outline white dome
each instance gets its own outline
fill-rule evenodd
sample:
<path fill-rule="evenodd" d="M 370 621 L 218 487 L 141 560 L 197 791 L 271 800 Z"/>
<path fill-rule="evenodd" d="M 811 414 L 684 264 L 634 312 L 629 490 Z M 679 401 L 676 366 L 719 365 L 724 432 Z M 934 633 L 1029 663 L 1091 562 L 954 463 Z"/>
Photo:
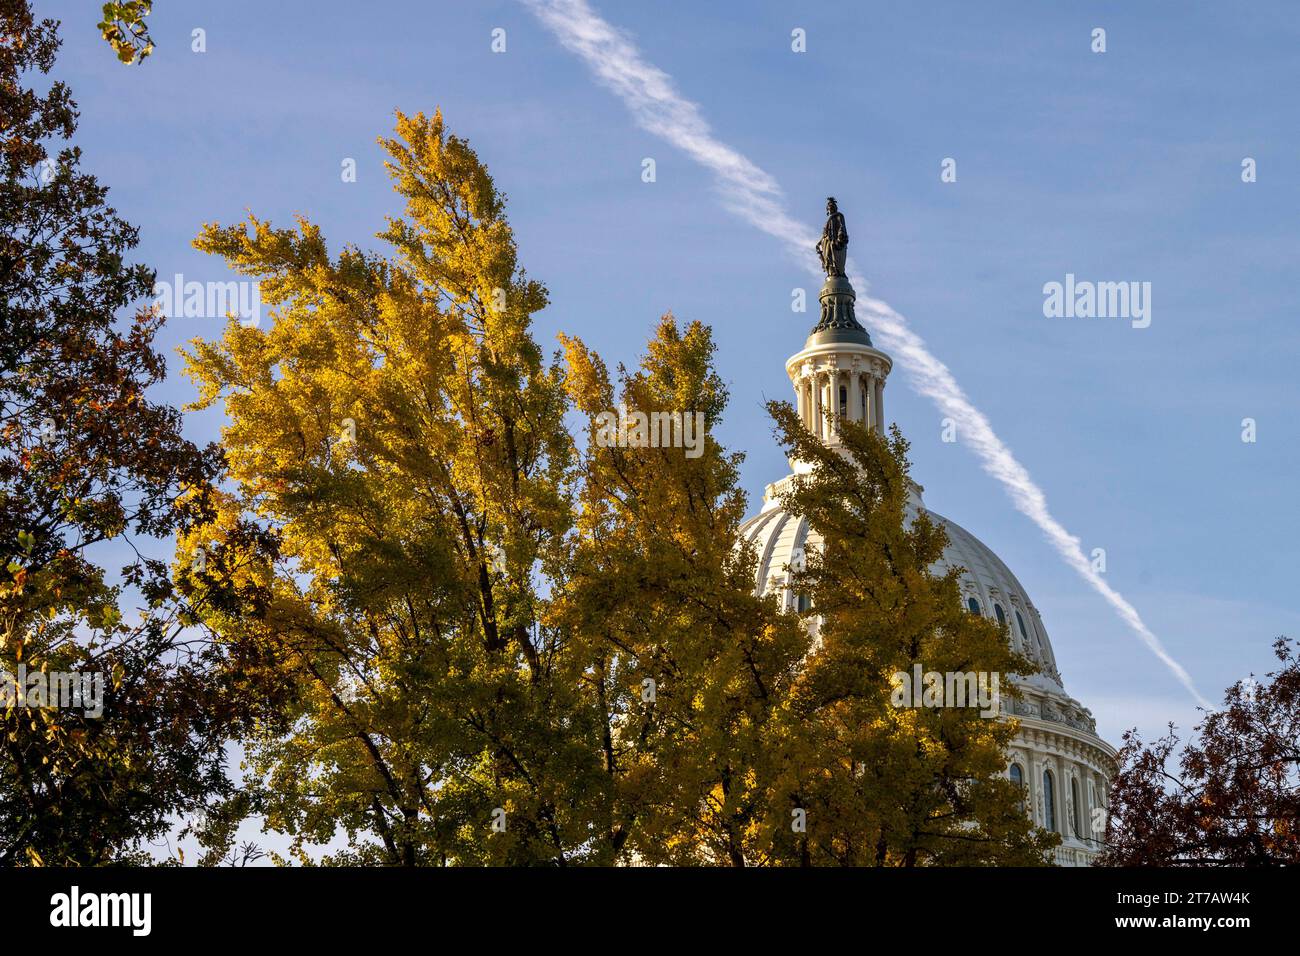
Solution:
<path fill-rule="evenodd" d="M 1057 862 L 1066 865 L 1088 864 L 1099 850 L 1089 826 L 1091 810 L 1105 804 L 1105 793 L 1114 770 L 1115 750 L 1097 736 L 1092 713 L 1065 692 L 1043 620 L 1015 575 L 989 547 L 956 523 L 926 508 L 915 485 L 907 507 L 909 521 L 922 509 L 948 532 L 949 544 L 932 570 L 939 573 L 954 567 L 963 568 L 959 581 L 963 604 L 996 621 L 1000 609 L 1012 647 L 1040 665 L 1041 672 L 1026 678 L 1012 676 L 1022 695 L 1013 702 L 1004 701 L 1004 712 L 1020 721 L 1020 728 L 1008 752 L 1008 774 L 1019 773 L 1030 796 L 1032 815 L 1039 824 L 1062 833 L 1063 843 L 1057 851 Z M 767 487 L 764 510 L 741 525 L 741 536 L 753 545 L 758 557 L 755 586 L 758 593 L 779 593 L 784 605 L 793 609 L 796 599 L 790 585 L 792 568 L 800 567 L 803 555 L 821 545 L 821 537 L 811 530 L 806 519 L 783 511 L 778 498 L 792 480 L 792 476 Z M 1065 790 L 1054 796 L 1047 789 L 1048 777 Z"/>
<path fill-rule="evenodd" d="M 1040 673 L 1016 680 L 1024 687 L 1036 689 L 1059 699 L 1061 715 L 1091 730 L 1096 726 L 1087 710 L 1066 695 L 1047 632 L 1039 613 L 1016 577 L 995 553 L 965 528 L 925 507 L 915 484 L 906 509 L 909 522 L 922 510 L 947 531 L 949 541 L 942 558 L 931 567 L 938 574 L 956 566 L 964 569 L 959 580 L 964 605 L 1006 625 L 1012 647 L 1039 665 Z M 779 498 L 790 478 L 768 487 L 764 510 L 741 525 L 741 535 L 754 545 L 759 559 L 756 571 L 756 591 L 761 594 L 777 590 L 786 591 L 785 602 L 792 605 L 794 598 L 789 589 L 789 569 L 798 565 L 798 556 L 821 545 L 820 535 L 811 530 L 806 519 L 789 515 L 780 507 Z"/>

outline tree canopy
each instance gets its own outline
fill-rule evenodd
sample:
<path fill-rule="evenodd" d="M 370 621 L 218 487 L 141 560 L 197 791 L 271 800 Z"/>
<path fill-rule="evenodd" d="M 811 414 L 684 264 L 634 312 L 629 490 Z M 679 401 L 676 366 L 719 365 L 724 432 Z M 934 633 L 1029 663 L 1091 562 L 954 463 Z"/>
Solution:
<path fill-rule="evenodd" d="M 190 611 L 175 596 L 163 546 L 174 533 L 209 519 L 211 485 L 220 471 L 220 452 L 184 440 L 180 410 L 151 400 L 148 391 L 165 376 L 165 363 L 152 344 L 163 320 L 155 309 L 138 304 L 152 292 L 153 271 L 129 259 L 139 234 L 107 204 L 107 188 L 80 168 L 81 153 L 71 142 L 78 114 L 68 89 L 58 80 L 37 92 L 59 49 L 55 23 L 35 20 L 26 3 L 9 0 L 0 7 L 0 109 L 4 130 L 0 194 L 0 665 L 9 695 L 0 723 L 0 862 L 82 864 L 136 858 L 142 842 L 169 832 L 177 817 L 202 811 L 213 794 L 228 791 L 224 745 L 253 711 L 236 703 L 231 687 L 213 670 L 222 652 L 189 632 Z M 57 707 L 48 689 L 52 681 L 83 681 L 102 681 L 94 706 Z M 107 559 L 124 553 L 129 563 L 115 570 Z"/>
<path fill-rule="evenodd" d="M 1131 866 L 1279 866 L 1300 863 L 1300 662 L 1293 642 L 1279 637 L 1273 648 L 1281 666 L 1262 683 L 1253 678 L 1235 683 L 1225 691 L 1223 708 L 1208 713 L 1179 754 L 1181 740 L 1171 723 L 1166 734 L 1148 745 L 1134 729 L 1126 733 L 1119 757 L 1121 769 L 1111 788 L 1110 812 L 1100 865 Z"/>

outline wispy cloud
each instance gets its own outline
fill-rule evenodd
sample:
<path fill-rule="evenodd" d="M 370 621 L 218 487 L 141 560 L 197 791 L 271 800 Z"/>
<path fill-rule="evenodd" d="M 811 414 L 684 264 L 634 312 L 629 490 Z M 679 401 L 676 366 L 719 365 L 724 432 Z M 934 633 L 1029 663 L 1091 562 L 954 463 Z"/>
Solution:
<path fill-rule="evenodd" d="M 521 0 L 565 47 L 580 57 L 600 81 L 622 100 L 639 126 L 673 144 L 714 174 L 724 206 L 754 227 L 776 238 L 811 273 L 820 274 L 813 249 L 819 233 L 813 226 L 788 214 L 779 184 L 772 176 L 714 135 L 698 104 L 680 95 L 671 76 L 646 60 L 630 37 L 597 14 L 585 0 Z M 860 292 L 858 302 L 878 340 L 904 370 L 913 388 L 936 403 L 942 414 L 953 419 L 966 444 L 973 449 L 984 470 L 1001 482 L 1016 508 L 1036 524 L 1065 562 L 1108 602 L 1124 622 L 1203 706 L 1208 706 L 1186 671 L 1167 651 L 1133 606 L 1094 570 L 1079 541 L 1050 513 L 1045 494 L 997 435 L 985 415 L 974 406 L 945 365 L 929 351 L 925 343 L 888 304 Z M 865 279 L 851 267 L 851 280 L 860 291 L 868 288 Z"/>

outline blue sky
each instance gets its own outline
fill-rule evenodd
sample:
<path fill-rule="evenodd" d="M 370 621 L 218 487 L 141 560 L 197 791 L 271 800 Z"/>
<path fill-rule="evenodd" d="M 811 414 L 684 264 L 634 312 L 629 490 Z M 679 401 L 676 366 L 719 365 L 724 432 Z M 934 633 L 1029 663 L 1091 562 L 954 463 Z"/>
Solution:
<path fill-rule="evenodd" d="M 1212 701 L 1234 680 L 1270 669 L 1272 639 L 1300 632 L 1295 580 L 1300 521 L 1294 477 L 1300 469 L 1300 391 L 1295 380 L 1300 130 L 1292 100 L 1300 78 L 1300 14 L 1288 3 L 908 3 L 750 3 L 744 5 L 592 3 L 700 107 L 716 135 L 776 178 L 793 215 L 819 225 L 825 196 L 837 196 L 870 290 L 907 317 L 1043 489 L 1055 515 L 1085 546 L 1107 549 L 1107 582 L 1125 596 Z M 384 216 L 399 212 L 374 138 L 391 132 L 393 112 L 442 109 L 452 129 L 472 142 L 506 193 L 523 265 L 550 288 L 552 305 L 536 317 L 536 336 L 549 349 L 559 330 L 579 335 L 611 361 L 634 361 L 662 311 L 712 324 L 733 403 L 718 439 L 748 455 L 743 478 L 756 510 L 764 484 L 787 473 L 761 402 L 791 394 L 782 363 L 800 347 L 813 318 L 790 312 L 791 288 L 816 286 L 776 241 L 724 209 L 710 173 L 635 123 L 625 107 L 518 2 L 158 2 L 150 25 L 158 50 L 139 68 L 120 67 L 95 30 L 97 4 L 36 0 L 37 13 L 63 19 L 64 52 L 56 69 L 79 101 L 84 165 L 110 185 L 118 211 L 142 228 L 141 261 L 201 281 L 227 278 L 223 265 L 189 248 L 203 221 L 233 222 L 249 210 L 284 225 L 299 212 L 321 225 L 334 250 L 348 242 L 374 248 Z M 1134 724 L 1153 734 L 1169 719 L 1189 727 L 1197 715 L 1189 694 L 1046 542 L 964 445 L 942 443 L 939 411 L 896 372 L 886 392 L 886 412 L 906 433 L 927 504 L 977 534 L 1012 567 L 1044 617 L 1068 691 L 1092 709 L 1107 740 Z M 1043 283 L 1077 278 L 1152 283 L 1152 323 L 1043 317 Z M 219 334 L 220 320 L 175 318 L 162 345 Z M 188 430 L 198 441 L 216 438 L 220 414 L 191 415 Z M 178 403 L 194 397 L 175 360 L 163 396 Z M 957 159 L 957 182 L 939 181 L 944 157 Z M 1258 182 L 1241 182 L 1242 158 L 1257 160 Z M 1244 417 L 1258 421 L 1258 441 L 1240 441 Z M 807 53 L 791 52 L 792 29 L 807 31 Z M 1094 27 L 1107 30 L 1105 54 L 1090 51 Z M 207 52 L 191 53 L 192 29 L 205 29 Z M 657 182 L 641 182 L 643 158 L 656 159 Z M 341 182 L 340 163 L 353 157 L 359 180 Z M 490 51 L 493 28 L 506 30 L 506 53 Z"/>

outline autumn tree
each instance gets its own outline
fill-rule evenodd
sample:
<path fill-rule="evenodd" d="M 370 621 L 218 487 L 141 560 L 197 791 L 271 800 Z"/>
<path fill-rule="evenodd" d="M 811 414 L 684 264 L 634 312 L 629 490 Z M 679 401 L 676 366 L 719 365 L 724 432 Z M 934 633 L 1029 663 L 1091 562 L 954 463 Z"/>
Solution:
<path fill-rule="evenodd" d="M 559 546 L 570 527 L 575 451 L 563 419 L 567 406 L 560 367 L 547 364 L 529 332 L 530 316 L 546 304 L 546 290 L 520 269 L 501 194 L 469 145 L 445 130 L 442 116 L 398 115 L 397 137 L 382 141 L 405 212 L 381 234 L 396 252 L 387 257 L 349 247 L 332 257 L 319 230 L 305 220 L 286 230 L 253 218 L 246 225 L 206 226 L 195 244 L 257 281 L 274 314 L 267 330 L 231 323 L 220 342 L 194 342 L 187 363 L 202 392 L 197 408 L 222 402 L 230 422 L 223 433 L 233 491 L 219 519 L 183 541 L 180 574 L 195 601 L 213 584 L 186 572 L 195 547 L 233 555 L 225 587 L 259 603 L 205 620 L 225 641 L 292 675 L 291 732 L 249 740 L 251 806 L 275 829 L 293 834 L 295 855 L 344 831 L 350 844 L 333 862 L 404 864 L 577 862 L 590 851 L 596 819 L 589 810 L 604 783 L 595 761 L 601 729 L 579 692 L 581 664 L 560 632 L 542 620 L 539 582 L 560 558 Z M 230 542 L 230 529 L 252 524 L 275 541 L 271 549 Z"/>
<path fill-rule="evenodd" d="M 1252 679 L 1235 683 L 1225 693 L 1223 708 L 1206 713 L 1192 740 L 1177 754 L 1180 740 L 1172 724 L 1164 736 L 1147 745 L 1134 729 L 1127 732 L 1119 756 L 1121 770 L 1112 783 L 1105 846 L 1097 864 L 1117 866 L 1275 866 L 1300 864 L 1300 661 L 1293 642 L 1281 637 L 1273 647 L 1281 666 L 1262 683 Z"/>
<path fill-rule="evenodd" d="M 553 615 L 589 663 L 583 684 L 601 720 L 601 769 L 609 779 L 610 808 L 605 829 L 608 858 L 679 864 L 756 865 L 770 861 L 770 830 L 789 813 L 772 802 L 779 717 L 808 644 L 808 633 L 795 615 L 784 613 L 774 598 L 754 595 L 755 556 L 739 542 L 747 502 L 738 484 L 740 455 L 725 452 L 714 437 L 728 398 L 713 365 L 714 346 L 709 328 L 695 321 L 682 330 L 671 316 L 663 318 L 638 370 L 620 370 L 617 392 L 604 363 L 577 339 L 565 339 L 571 394 L 589 423 L 574 547 L 553 604 Z M 630 442 L 610 433 L 615 401 L 628 418 L 615 424 L 632 432 Z"/>
<path fill-rule="evenodd" d="M 802 668 L 788 708 L 790 749 L 783 787 L 787 806 L 802 811 L 803 830 L 788 826 L 773 833 L 774 851 L 793 863 L 808 865 L 1040 865 L 1057 838 L 1034 827 L 1020 807 L 1021 794 L 1004 776 L 1005 748 L 1016 731 L 1013 721 L 986 717 L 973 706 L 895 706 L 893 674 L 914 672 L 998 674 L 1002 693 L 1011 693 L 1009 675 L 1034 673 L 1033 663 L 1014 652 L 998 624 L 963 610 L 958 591 L 958 567 L 937 575 L 931 570 L 946 545 L 946 533 L 922 511 L 908 520 L 908 445 L 895 428 L 887 438 L 852 421 L 835 420 L 840 445 L 832 447 L 808 431 L 788 403 L 769 403 L 780 441 L 809 471 L 797 475 L 783 503 L 790 512 L 805 516 L 822 542 L 796 574 L 794 587 L 811 598 L 810 618 L 818 620 L 818 642 Z"/>
<path fill-rule="evenodd" d="M 218 470 L 218 453 L 183 440 L 179 410 L 149 401 L 148 390 L 163 378 L 166 366 L 152 344 L 162 320 L 150 307 L 119 318 L 151 293 L 153 272 L 127 259 L 138 235 L 107 203 L 107 189 L 80 168 L 80 152 L 70 144 L 78 113 L 67 88 L 57 80 L 38 93 L 60 45 L 53 21 L 35 21 L 25 1 L 0 1 L 0 165 L 0 670 L 9 705 L 0 709 L 0 863 L 90 864 L 141 858 L 141 842 L 168 832 L 177 817 L 201 813 L 213 795 L 226 792 L 224 744 L 233 725 L 221 716 L 226 685 L 211 678 L 211 647 L 190 645 L 183 634 L 186 610 L 173 600 L 166 563 L 149 548 L 207 513 L 205 490 Z M 93 704 L 63 708 L 40 686 L 54 674 L 103 679 L 102 715 Z M 111 554 L 125 554 L 129 563 L 118 572 L 105 564 Z M 35 686 L 22 677 L 42 673 Z"/>

